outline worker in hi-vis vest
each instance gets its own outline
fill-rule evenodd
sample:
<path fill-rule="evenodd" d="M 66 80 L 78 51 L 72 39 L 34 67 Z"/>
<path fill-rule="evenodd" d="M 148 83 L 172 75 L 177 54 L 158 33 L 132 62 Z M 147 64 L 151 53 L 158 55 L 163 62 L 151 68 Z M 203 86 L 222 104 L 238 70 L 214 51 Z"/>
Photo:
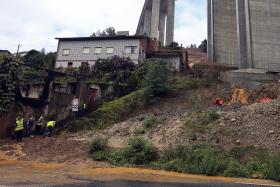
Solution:
<path fill-rule="evenodd" d="M 51 120 L 47 122 L 47 134 L 50 138 L 52 136 L 54 127 L 55 127 L 55 124 L 56 122 L 52 120 Z"/>
<path fill-rule="evenodd" d="M 21 142 L 22 140 L 23 133 L 24 127 L 24 120 L 21 114 L 16 118 L 16 123 L 15 132 L 16 140 L 17 142 Z"/>

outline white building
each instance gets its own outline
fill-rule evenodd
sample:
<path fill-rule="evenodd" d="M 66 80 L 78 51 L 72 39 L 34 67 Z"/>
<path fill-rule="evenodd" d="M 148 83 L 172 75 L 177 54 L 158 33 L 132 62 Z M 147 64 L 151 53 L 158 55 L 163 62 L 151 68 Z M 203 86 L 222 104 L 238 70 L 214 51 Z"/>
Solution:
<path fill-rule="evenodd" d="M 55 38 L 59 40 L 58 45 L 56 65 L 56 68 L 62 67 L 63 68 L 74 67 L 78 67 L 83 64 L 87 64 L 93 66 L 98 59 L 106 59 L 111 58 L 114 56 L 125 57 L 125 58 L 129 57 L 133 62 L 137 63 L 145 59 L 148 45 L 149 38 L 144 36 L 115 36 L 113 37 L 86 37 L 64 38 Z"/>

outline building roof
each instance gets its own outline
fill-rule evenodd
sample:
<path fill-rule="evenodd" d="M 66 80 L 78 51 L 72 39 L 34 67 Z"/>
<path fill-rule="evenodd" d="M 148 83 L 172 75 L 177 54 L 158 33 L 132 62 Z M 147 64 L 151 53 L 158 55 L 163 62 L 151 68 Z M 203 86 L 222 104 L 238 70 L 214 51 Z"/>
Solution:
<path fill-rule="evenodd" d="M 91 41 L 108 40 L 124 40 L 141 39 L 147 39 L 150 37 L 144 36 L 137 36 L 139 35 L 132 36 L 128 36 L 121 35 L 117 36 L 113 36 L 99 37 L 77 37 L 61 38 L 54 38 L 61 41 Z"/>
<path fill-rule="evenodd" d="M 6 50 L 0 50 L 0 53 L 4 54 L 2 53 L 9 54 L 11 55 L 10 51 Z"/>

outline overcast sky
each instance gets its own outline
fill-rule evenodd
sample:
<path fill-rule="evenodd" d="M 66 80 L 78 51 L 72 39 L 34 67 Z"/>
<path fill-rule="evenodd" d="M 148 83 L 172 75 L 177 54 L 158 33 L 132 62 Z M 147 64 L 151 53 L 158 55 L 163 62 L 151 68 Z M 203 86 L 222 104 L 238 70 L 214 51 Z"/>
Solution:
<path fill-rule="evenodd" d="M 40 50 L 44 48 L 48 51 L 56 51 L 57 43 L 54 37 L 65 37 L 88 36 L 93 32 L 99 29 L 102 30 L 110 26 L 114 26 L 118 30 L 129 30 L 131 34 L 135 33 L 138 22 L 144 2 L 144 0 L 55 0 L 1 0 L 0 11 L 0 49 L 7 49 L 12 52 L 16 52 L 17 44 L 22 44 L 21 51 L 35 49 Z M 206 0 L 177 0 L 176 5 L 175 32 L 175 41 L 185 46 L 194 43 L 199 44 L 206 36 L 207 23 L 206 16 Z"/>

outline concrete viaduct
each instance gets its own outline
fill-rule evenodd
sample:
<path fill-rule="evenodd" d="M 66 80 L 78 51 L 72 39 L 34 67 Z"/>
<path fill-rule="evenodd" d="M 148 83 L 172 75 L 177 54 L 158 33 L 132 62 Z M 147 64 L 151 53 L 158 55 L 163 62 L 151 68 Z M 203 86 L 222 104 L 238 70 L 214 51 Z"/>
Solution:
<path fill-rule="evenodd" d="M 136 34 L 139 35 L 146 35 L 152 38 L 156 38 L 160 41 L 162 45 L 167 45 L 174 41 L 174 30 L 175 8 L 175 0 L 146 0 L 140 17 Z"/>
<path fill-rule="evenodd" d="M 208 60 L 229 66 L 237 67 L 241 69 L 252 68 L 275 72 L 280 72 L 280 0 L 207 0 L 208 24 Z M 164 45 L 170 44 L 174 39 L 174 26 L 175 0 L 146 0 L 142 12 L 138 25 L 136 35 L 146 35 L 152 38 L 156 38 Z"/>
<path fill-rule="evenodd" d="M 252 68 L 255 69 L 261 69 L 270 72 L 280 72 L 280 0 L 208 0 L 208 57 L 210 61 L 244 69 Z"/>

